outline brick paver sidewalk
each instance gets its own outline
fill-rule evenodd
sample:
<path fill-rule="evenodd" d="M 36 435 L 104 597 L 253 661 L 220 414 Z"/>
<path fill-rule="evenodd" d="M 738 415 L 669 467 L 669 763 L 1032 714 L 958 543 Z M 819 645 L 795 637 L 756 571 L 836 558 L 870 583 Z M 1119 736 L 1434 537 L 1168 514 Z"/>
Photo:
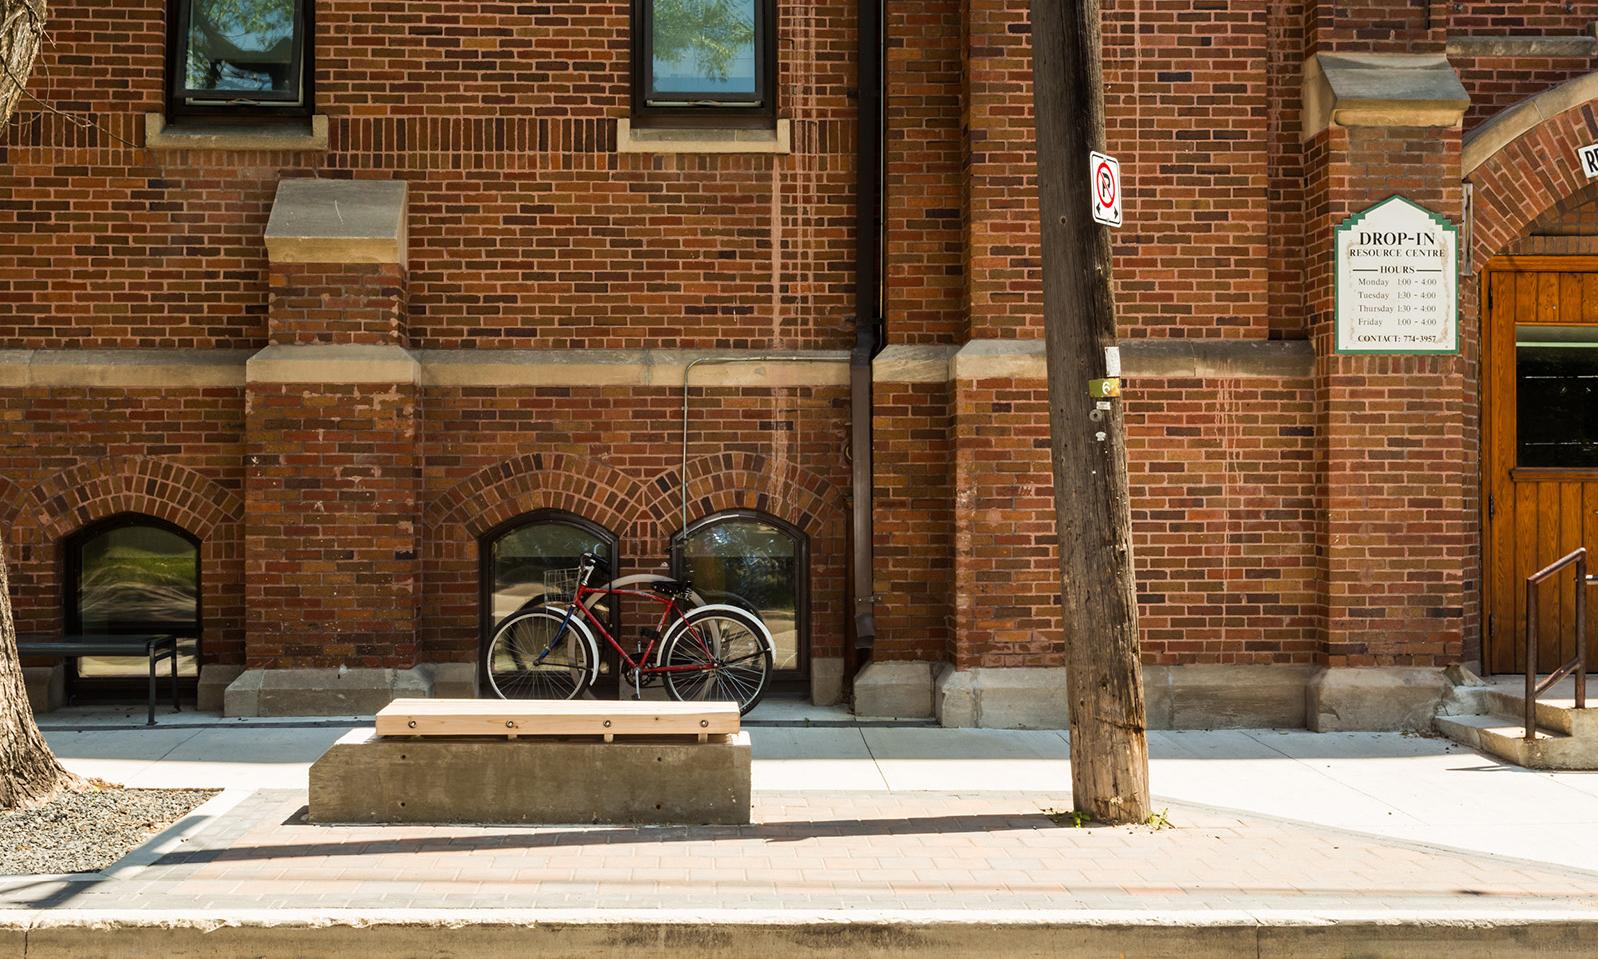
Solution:
<path fill-rule="evenodd" d="M 1598 874 L 1434 848 L 1197 807 L 1172 807 L 1173 829 L 1058 827 L 1044 811 L 1069 807 L 1068 798 L 1035 793 L 756 793 L 754 825 L 743 827 L 612 827 L 312 826 L 303 821 L 304 792 L 263 791 L 253 794 L 181 847 L 128 879 L 0 881 L 0 907 L 153 910 L 334 909 L 849 909 L 965 911 L 1282 909 L 1383 911 L 1571 908 L 1598 909 Z"/>

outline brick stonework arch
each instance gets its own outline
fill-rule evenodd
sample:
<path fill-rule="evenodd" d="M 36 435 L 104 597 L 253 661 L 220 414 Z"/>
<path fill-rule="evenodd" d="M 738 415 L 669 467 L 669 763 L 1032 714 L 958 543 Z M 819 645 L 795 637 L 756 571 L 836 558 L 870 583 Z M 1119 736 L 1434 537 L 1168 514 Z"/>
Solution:
<path fill-rule="evenodd" d="M 14 499 L 7 534 L 17 568 L 12 585 L 17 601 L 18 631 L 52 633 L 62 628 L 61 580 L 64 572 L 61 545 L 67 536 L 94 522 L 124 513 L 137 513 L 165 520 L 200 540 L 201 603 L 205 662 L 243 662 L 242 498 L 201 473 L 177 463 L 150 457 L 109 457 L 85 462 L 47 477 Z"/>
<path fill-rule="evenodd" d="M 461 481 L 427 504 L 423 533 L 424 551 L 421 646 L 426 661 L 466 661 L 476 658 L 480 627 L 478 538 L 500 524 L 541 508 L 570 512 L 625 537 L 629 521 L 637 510 L 643 489 L 637 480 L 600 461 L 563 453 L 529 453 L 487 467 Z"/>
<path fill-rule="evenodd" d="M 620 533 L 638 500 L 640 485 L 635 479 L 606 464 L 590 459 L 561 453 L 531 453 L 488 467 L 461 481 L 428 505 L 426 525 L 429 529 L 459 524 L 473 539 L 518 515 L 545 508 L 566 510 Z"/>
<path fill-rule="evenodd" d="M 740 452 L 725 452 L 688 461 L 687 513 L 689 523 L 711 514 L 736 509 L 757 510 L 779 518 L 804 532 L 813 541 L 841 531 L 845 500 L 825 478 L 792 463 L 777 464 L 767 456 Z M 668 539 L 681 527 L 682 508 L 678 469 L 660 474 L 646 485 L 648 498 L 633 534 L 664 551 Z"/>
<path fill-rule="evenodd" d="M 1574 205 L 1594 195 L 1579 165 L 1576 150 L 1598 140 L 1598 100 L 1591 100 L 1542 121 L 1508 143 L 1477 166 L 1466 179 L 1473 184 L 1473 219 L 1472 260 L 1477 270 L 1524 235 L 1537 218 L 1552 209 Z"/>
<path fill-rule="evenodd" d="M 92 460 L 43 479 L 28 492 L 22 519 L 46 540 L 59 539 L 92 522 L 120 513 L 133 512 L 157 517 L 182 528 L 202 541 L 209 539 L 220 524 L 240 522 L 243 515 L 243 499 L 197 471 L 164 460 L 142 457 Z"/>
<path fill-rule="evenodd" d="M 726 452 L 690 460 L 687 466 L 688 486 L 688 523 L 727 510 L 755 510 L 780 519 L 801 531 L 809 540 L 810 574 L 810 655 L 814 658 L 842 656 L 846 636 L 847 556 L 847 501 L 833 485 L 817 474 L 792 463 L 746 452 Z M 682 527 L 679 471 L 675 469 L 660 474 L 645 486 L 649 498 L 629 535 L 647 555 L 666 556 L 670 537 Z"/>

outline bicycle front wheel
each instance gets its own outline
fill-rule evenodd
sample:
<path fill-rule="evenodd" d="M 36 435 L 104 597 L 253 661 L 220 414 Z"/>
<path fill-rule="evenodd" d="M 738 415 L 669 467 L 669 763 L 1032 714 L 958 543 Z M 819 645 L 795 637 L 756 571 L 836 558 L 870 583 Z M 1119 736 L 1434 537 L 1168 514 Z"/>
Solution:
<path fill-rule="evenodd" d="M 491 688 L 503 699 L 576 699 L 585 690 L 593 674 L 595 648 L 580 623 L 552 610 L 533 610 L 517 614 L 503 623 L 496 632 L 487 653 L 486 666 Z"/>
<path fill-rule="evenodd" d="M 740 610 L 722 607 L 697 609 L 688 613 L 667 638 L 660 665 L 666 666 L 665 683 L 668 693 L 678 701 L 732 701 L 738 703 L 741 714 L 746 714 L 759 702 L 769 684 L 773 662 L 767 631 L 756 617 Z"/>

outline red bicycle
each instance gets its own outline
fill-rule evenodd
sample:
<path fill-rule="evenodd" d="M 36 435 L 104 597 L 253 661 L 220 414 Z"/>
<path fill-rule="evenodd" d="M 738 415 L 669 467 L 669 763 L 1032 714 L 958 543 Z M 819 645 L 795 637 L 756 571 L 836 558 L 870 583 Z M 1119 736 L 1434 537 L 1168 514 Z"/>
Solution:
<path fill-rule="evenodd" d="M 605 562 L 591 552 L 584 552 L 578 567 L 559 579 L 558 595 L 570 591 L 568 602 L 541 602 L 512 614 L 497 628 L 487 651 L 487 670 L 491 687 L 503 699 L 576 699 L 598 679 L 600 662 L 597 634 L 614 650 L 638 697 L 646 679 L 662 678 L 669 696 L 680 701 L 734 701 L 745 714 L 764 696 L 773 666 L 774 639 L 759 617 L 745 609 L 725 604 L 691 605 L 692 583 L 662 578 L 633 589 L 618 584 L 590 585 Z M 657 628 L 641 631 L 648 643 L 629 654 L 593 608 L 600 600 L 634 596 L 662 606 Z"/>

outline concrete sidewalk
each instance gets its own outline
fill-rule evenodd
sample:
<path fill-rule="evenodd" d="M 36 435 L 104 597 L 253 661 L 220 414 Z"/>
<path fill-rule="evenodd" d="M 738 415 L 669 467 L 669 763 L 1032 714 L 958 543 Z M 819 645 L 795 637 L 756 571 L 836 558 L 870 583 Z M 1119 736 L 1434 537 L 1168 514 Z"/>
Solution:
<path fill-rule="evenodd" d="M 1062 828 L 1048 812 L 1069 807 L 1066 743 L 1061 733 L 921 728 L 754 727 L 755 822 L 748 827 L 318 827 L 302 822 L 306 768 L 348 725 L 220 724 L 207 728 L 51 729 L 49 737 L 71 769 L 143 786 L 221 786 L 225 792 L 131 867 L 103 876 L 0 879 L 0 927 L 26 930 L 27 955 L 96 954 L 95 927 L 163 927 L 162 951 L 174 955 L 341 955 L 373 949 L 394 955 L 985 955 L 1435 955 L 1598 955 L 1598 780 L 1583 774 L 1529 772 L 1502 766 L 1444 741 L 1387 734 L 1315 734 L 1297 731 L 1151 733 L 1153 785 L 1175 828 Z"/>

